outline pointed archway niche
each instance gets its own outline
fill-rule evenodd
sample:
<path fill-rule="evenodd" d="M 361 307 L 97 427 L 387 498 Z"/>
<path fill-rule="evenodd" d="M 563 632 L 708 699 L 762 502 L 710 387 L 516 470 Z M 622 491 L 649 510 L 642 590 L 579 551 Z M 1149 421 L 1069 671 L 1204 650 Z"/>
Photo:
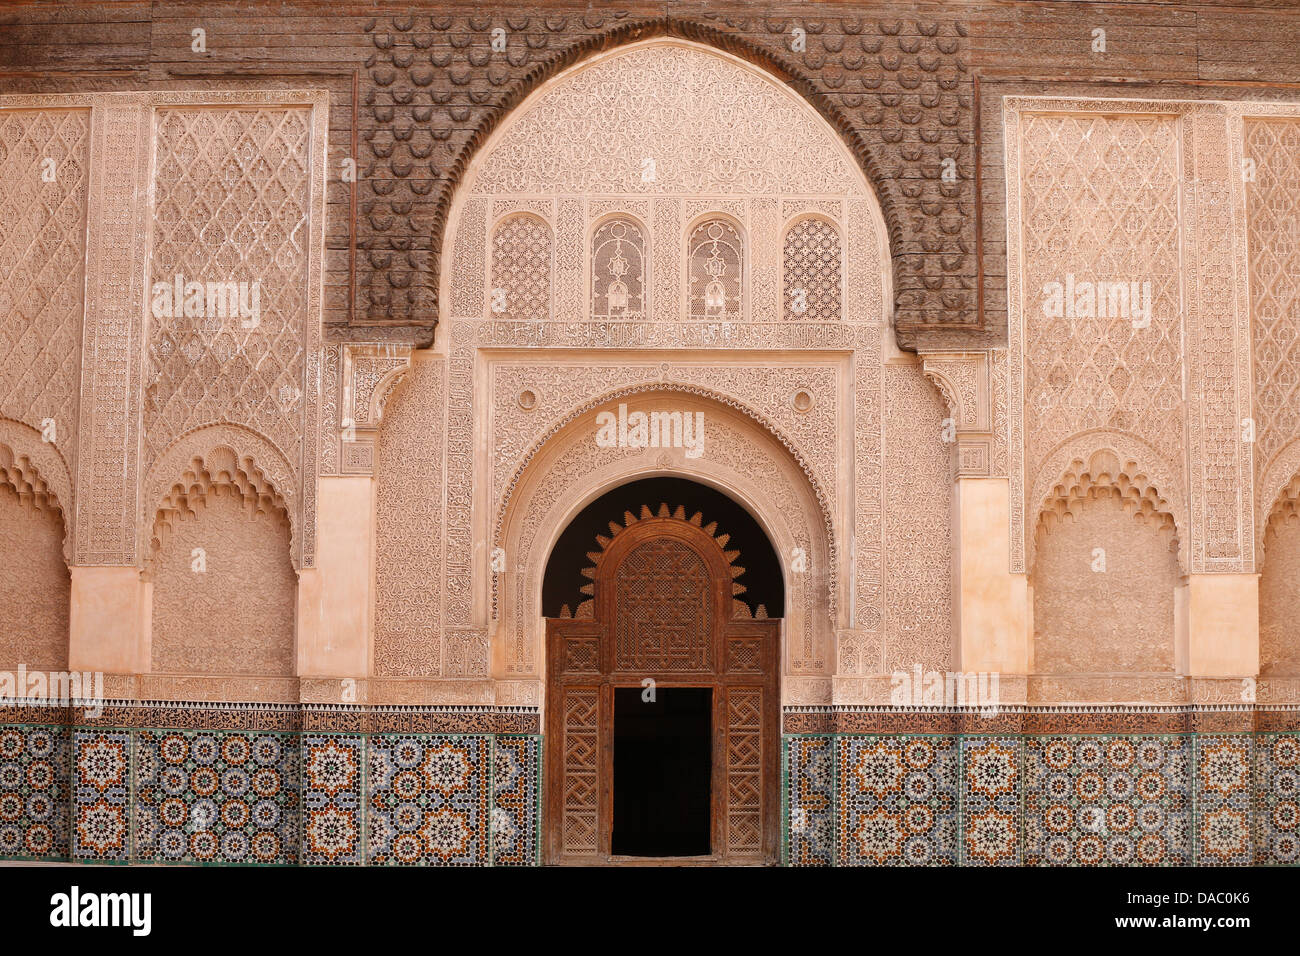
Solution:
<path fill-rule="evenodd" d="M 388 404 L 378 449 L 378 547 L 374 698 L 544 707 L 545 667 L 542 586 L 546 557 L 573 514 L 610 488 L 638 477 L 679 475 L 721 490 L 753 515 L 775 546 L 785 572 L 780 694 L 787 706 L 888 700 L 890 667 L 947 666 L 951 657 L 949 510 L 952 446 L 939 440 L 948 411 L 915 357 L 896 352 L 886 304 L 893 300 L 885 226 L 872 189 L 841 138 L 800 95 L 754 65 L 708 46 L 659 37 L 601 53 L 553 77 L 521 103 L 477 152 L 452 202 L 440 276 L 441 319 L 432 349 L 414 355 L 412 370 Z M 682 447 L 604 447 L 596 441 L 597 415 L 637 412 L 703 416 L 705 441 L 697 455 Z M 457 679 L 419 691 L 412 678 Z M 438 648 L 413 641 L 412 623 L 420 635 L 438 635 Z M 888 639 L 897 634 L 899 660 L 888 657 Z M 433 500 L 442 510 L 413 523 Z"/>

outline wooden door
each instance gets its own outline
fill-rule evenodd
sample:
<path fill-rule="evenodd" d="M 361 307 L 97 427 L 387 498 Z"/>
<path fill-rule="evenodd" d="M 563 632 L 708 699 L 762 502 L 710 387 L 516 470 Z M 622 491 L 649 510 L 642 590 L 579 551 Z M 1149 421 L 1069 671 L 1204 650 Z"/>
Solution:
<path fill-rule="evenodd" d="M 570 864 L 622 862 L 612 856 L 614 688 L 643 686 L 647 677 L 658 687 L 707 687 L 713 690 L 710 854 L 698 860 L 732 863 L 775 863 L 777 859 L 777 739 L 780 620 L 751 619 L 747 605 L 735 599 L 738 553 L 725 550 L 727 536 L 714 536 L 714 527 L 661 506 L 657 516 L 644 507 L 640 519 L 626 514 L 627 527 L 612 525 L 613 537 L 597 539 L 602 549 L 589 555 L 596 563 L 584 572 L 593 581 L 586 590 L 592 595 L 573 618 L 547 618 L 547 752 L 546 849 L 548 862 Z"/>

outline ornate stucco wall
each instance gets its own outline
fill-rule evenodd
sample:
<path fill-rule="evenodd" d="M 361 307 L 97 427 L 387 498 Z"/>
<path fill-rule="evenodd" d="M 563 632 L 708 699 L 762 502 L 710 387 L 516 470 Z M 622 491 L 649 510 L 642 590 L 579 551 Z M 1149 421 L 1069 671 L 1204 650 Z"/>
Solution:
<path fill-rule="evenodd" d="M 1233 87 L 1230 66 L 1204 59 L 1198 85 L 1154 85 L 1189 72 L 1173 59 L 1116 87 L 1116 58 L 1057 79 L 1052 43 L 1076 42 L 1085 64 L 1092 24 L 1017 7 L 887 7 L 877 13 L 701 12 L 677 4 L 621 14 L 443 10 L 330 18 L 335 42 L 318 61 L 258 58 L 232 10 L 214 5 L 198 52 L 189 21 L 156 8 L 148 39 L 126 32 L 120 70 L 51 69 L 33 44 L 25 69 L 0 76 L 0 267 L 0 554 L 0 668 L 102 671 L 109 705 L 101 717 L 25 703 L 1 729 L 5 765 L 55 767 L 0 824 L 0 857 L 334 863 L 537 863 L 541 851 L 540 732 L 548 697 L 540 598 L 548 554 L 571 519 L 604 491 L 648 475 L 687 477 L 723 492 L 752 513 L 784 565 L 781 702 L 785 860 L 794 863 L 1290 862 L 1297 851 L 1283 780 L 1296 758 L 1300 578 L 1300 271 L 1294 239 L 1300 118 L 1285 61 L 1257 87 Z M 1162 790 L 1119 801 L 1140 820 L 1162 815 L 1141 837 L 1058 826 L 1053 773 L 1157 766 Z M 277 785 L 265 817 L 180 832 L 167 786 L 200 792 L 204 767 L 255 762 Z M 596 417 L 621 405 L 704 417 L 705 449 L 600 447 Z M 936 830 L 872 842 L 882 779 L 906 766 L 932 775 Z M 899 672 L 998 675 L 998 715 L 936 701 L 891 707 Z M 464 788 L 420 792 L 422 820 L 456 817 L 460 829 L 397 833 L 395 764 L 454 766 Z M 1146 316 L 1046 309 L 1046 289 L 1075 281 L 1150 284 Z M 1103 3 L 1117 57 L 1147 27 L 1212 36 L 1216 17 Z M 211 287 L 189 309 L 189 282 L 230 284 L 255 313 L 211 310 Z M 269 18 L 282 40 L 322 29 L 316 6 Z M 1023 47 L 1023 75 L 996 68 L 1025 23 L 1053 34 Z M 22 9 L 22 23 L 49 26 L 49 11 Z"/>

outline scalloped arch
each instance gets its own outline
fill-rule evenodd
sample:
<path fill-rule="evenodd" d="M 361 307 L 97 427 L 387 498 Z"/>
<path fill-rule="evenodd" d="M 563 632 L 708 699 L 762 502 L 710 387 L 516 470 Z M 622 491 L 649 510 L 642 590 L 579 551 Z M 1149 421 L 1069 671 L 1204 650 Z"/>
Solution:
<path fill-rule="evenodd" d="M 158 522 L 169 525 L 170 515 L 184 507 L 186 496 L 197 488 L 203 490 L 215 484 L 228 484 L 238 489 L 254 509 L 264 510 L 278 508 L 285 512 L 291 531 L 291 556 L 295 569 L 301 569 L 301 530 L 296 488 L 290 464 L 268 439 L 243 426 L 229 424 L 203 425 L 174 440 L 151 466 L 144 485 L 139 524 L 139 553 L 146 564 L 151 561 Z"/>
<path fill-rule="evenodd" d="M 30 426 L 7 418 L 0 418 L 0 478 L 21 496 L 31 496 L 39 507 L 52 507 L 60 513 L 63 525 L 63 555 L 68 565 L 72 564 L 73 484 L 68 465 L 53 443 L 42 441 L 40 433 Z"/>
<path fill-rule="evenodd" d="M 1144 463 L 1156 460 L 1148 445 L 1131 436 L 1106 432 L 1095 432 L 1075 437 L 1057 447 L 1046 459 L 1028 499 L 1026 517 L 1032 516 L 1032 524 L 1027 524 L 1027 567 L 1032 572 L 1035 554 L 1035 541 L 1039 527 L 1052 514 L 1059 516 L 1070 509 L 1072 504 L 1101 488 L 1111 489 L 1121 497 L 1126 509 L 1138 516 L 1152 516 L 1169 522 L 1174 532 L 1181 573 L 1188 573 L 1187 515 L 1180 485 L 1169 475 L 1156 468 L 1146 468 Z"/>
<path fill-rule="evenodd" d="M 1256 570 L 1262 570 L 1265 558 L 1264 547 L 1268 523 L 1280 507 L 1288 507 L 1287 500 L 1300 495 L 1300 438 L 1296 438 L 1283 447 L 1273 458 L 1260 476 L 1256 486 L 1256 526 L 1255 530 Z"/>
<path fill-rule="evenodd" d="M 558 617 L 565 618 L 592 619 L 595 595 L 594 585 L 600 566 L 616 537 L 639 522 L 682 522 L 700 530 L 701 538 L 707 538 L 721 555 L 731 573 L 733 602 L 732 613 L 734 619 L 767 619 L 766 607 L 761 603 L 752 615 L 748 605 L 736 597 L 746 592 L 746 586 L 734 580 L 743 575 L 746 569 L 735 562 L 742 554 L 737 550 L 728 550 L 730 534 L 718 532 L 716 520 L 705 524 L 703 512 L 697 511 L 688 516 L 685 507 L 680 504 L 672 508 L 664 501 L 655 511 L 643 503 L 637 515 L 625 510 L 622 522 L 610 521 L 608 528 L 609 534 L 596 534 L 595 539 L 597 549 L 586 554 L 593 565 L 582 569 L 582 574 L 590 582 L 581 588 L 581 593 L 588 596 L 572 613 L 565 604 Z"/>

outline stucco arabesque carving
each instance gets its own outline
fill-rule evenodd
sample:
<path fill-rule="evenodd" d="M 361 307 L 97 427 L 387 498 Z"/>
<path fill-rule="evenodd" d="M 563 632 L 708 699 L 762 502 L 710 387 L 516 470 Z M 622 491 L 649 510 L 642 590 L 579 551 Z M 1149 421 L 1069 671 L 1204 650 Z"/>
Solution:
<path fill-rule="evenodd" d="M 498 635 L 503 642 L 506 674 L 524 676 L 536 673 L 540 623 L 529 610 L 540 606 L 540 588 L 549 545 L 566 525 L 583 500 L 635 477 L 662 471 L 719 484 L 754 509 L 781 554 L 799 546 L 809 555 L 809 573 L 792 575 L 787 583 L 786 618 L 787 646 L 792 668 L 802 671 L 827 667 L 827 642 L 831 639 L 826 576 L 828 545 L 807 478 L 776 438 L 745 413 L 705 397 L 644 392 L 646 404 L 714 409 L 709 425 L 708 456 L 688 460 L 681 449 L 631 449 L 597 446 L 581 421 L 575 420 L 550 439 L 543 449 L 544 464 L 527 469 L 508 510 L 503 536 L 513 553 L 500 576 L 501 609 Z"/>
<path fill-rule="evenodd" d="M 1188 571 L 1188 515 L 1185 490 L 1181 481 L 1160 464 L 1160 457 L 1149 444 L 1134 436 L 1102 429 L 1098 429 L 1068 438 L 1049 452 L 1039 469 L 1028 499 L 1029 509 L 1026 514 L 1029 529 L 1034 529 L 1040 516 L 1056 497 L 1068 496 L 1073 477 L 1086 473 L 1089 464 L 1099 459 L 1099 453 L 1111 452 L 1121 466 L 1118 474 L 1106 476 L 1118 490 L 1120 481 L 1142 490 L 1143 496 L 1156 503 L 1158 511 L 1172 517 L 1178 544 L 1178 559 L 1182 574 Z M 1027 536 L 1028 568 L 1033 569 L 1034 537 L 1032 533 Z"/>
<path fill-rule="evenodd" d="M 1183 572 L 1250 572 L 1259 541 L 1250 442 L 1242 440 L 1242 421 L 1252 414 L 1249 298 L 1246 293 L 1246 200 L 1240 168 L 1242 115 L 1289 110 L 1291 105 L 1225 102 L 1016 96 L 1004 99 L 1007 169 L 1010 405 L 1023 412 L 1024 428 L 1011 430 L 1012 571 L 1023 571 L 1036 509 L 1066 463 L 1052 456 L 1055 448 L 1079 435 L 1111 430 L 1123 441 L 1145 443 L 1131 455 L 1155 480 L 1174 508 Z M 1096 277 L 1112 275 L 1115 261 L 1151 282 L 1152 321 L 1127 333 L 1127 317 L 1083 318 L 1077 330 L 1062 335 L 1059 320 L 1043 320 L 1035 310 L 1042 282 L 1063 280 L 1069 272 Z M 1118 186 L 1106 199 L 1107 216 L 1090 214 L 1098 200 L 1071 200 L 1060 182 L 1107 179 Z M 1123 219 L 1142 223 L 1140 230 L 1118 231 L 1113 224 Z M 1053 253 L 1064 229 L 1067 255 Z M 1085 134 L 1092 143 L 1087 150 L 1071 148 Z"/>
<path fill-rule="evenodd" d="M 1290 492 L 1300 481 L 1300 436 L 1281 449 L 1261 474 L 1258 484 L 1256 529 L 1256 543 L 1257 567 L 1262 568 L 1266 557 L 1264 550 L 1265 537 L 1271 517 L 1286 500 L 1296 496 Z"/>
<path fill-rule="evenodd" d="M 992 473 L 994 450 L 991 367 L 990 355 L 987 351 L 971 352 L 922 351 L 922 371 L 938 388 L 951 415 L 952 434 L 942 438 L 957 445 L 957 476 L 987 477 Z"/>
<path fill-rule="evenodd" d="M 326 394 L 337 419 L 322 419 L 323 440 L 331 445 L 330 454 L 322 457 L 336 464 L 338 474 L 373 475 L 375 464 L 375 448 L 386 405 L 405 379 L 410 368 L 412 348 L 386 343 L 346 343 L 338 346 L 338 356 L 326 360 L 325 367 L 338 376 Z"/>
<path fill-rule="evenodd" d="M 214 423 L 192 429 L 173 441 L 156 459 L 145 480 L 142 507 L 137 524 L 139 536 L 137 549 L 147 569 L 151 559 L 150 539 L 155 535 L 158 522 L 163 519 L 171 494 L 176 488 L 182 494 L 189 490 L 182 484 L 194 461 L 209 462 L 218 449 L 228 449 L 240 469 L 248 476 L 257 476 L 256 483 L 263 487 L 263 494 L 276 498 L 282 503 L 289 520 L 291 535 L 291 549 L 295 569 L 299 569 L 300 537 L 303 517 L 300 510 L 301 501 L 293 468 L 283 454 L 269 440 L 244 426 L 225 423 Z"/>
<path fill-rule="evenodd" d="M 145 388 L 133 357 L 148 351 L 162 323 L 147 321 L 150 270 L 136 268 L 142 261 L 167 272 L 183 258 L 213 253 L 212 242 L 199 242 L 182 253 L 173 248 L 157 261 L 164 240 L 149 224 L 182 178 L 206 173 L 203 183 L 187 179 L 182 193 L 201 187 L 224 200 L 262 180 L 245 169 L 233 178 L 223 171 L 221 188 L 213 186 L 214 166 L 175 161 L 175 142 L 163 127 L 165 117 L 194 116 L 204 127 L 203 135 L 190 134 L 188 150 L 226 151 L 210 118 L 225 109 L 239 114 L 239 123 L 259 119 L 254 160 L 269 163 L 284 159 L 286 142 L 294 137 L 296 169 L 278 171 L 279 184 L 293 192 L 295 214 L 256 223 L 281 236 L 276 262 L 285 261 L 293 285 L 269 291 L 267 306 L 283 307 L 284 332 L 272 346 L 278 360 L 289 354 L 280 390 L 288 395 L 275 432 L 277 443 L 286 450 L 302 513 L 296 527 L 294 563 L 310 565 L 314 558 L 317 368 L 319 352 L 325 217 L 324 191 L 329 99 L 323 90 L 288 89 L 271 91 L 165 90 L 0 96 L 0 111 L 90 112 L 89 170 L 93 170 L 86 196 L 84 311 L 80 338 L 82 362 L 76 424 L 59 427 L 60 436 L 76 437 L 77 453 L 68 455 L 79 487 L 95 487 L 95 495 L 80 495 L 69 515 L 76 564 L 130 566 L 144 560 L 138 546 L 149 534 L 141 519 L 154 504 L 142 490 L 164 447 L 208 423 L 242 419 L 256 430 L 248 409 L 272 405 L 230 394 L 228 372 L 237 367 L 226 354 L 210 355 L 206 369 L 190 388 L 216 389 L 203 406 L 185 413 L 182 399 L 175 420 L 162 427 L 150 428 Z M 157 375 L 147 401 L 163 402 L 179 393 L 178 376 Z M 295 116 L 290 134 L 267 133 L 271 118 Z M 250 216 L 249 204 L 233 203 L 223 214 Z M 209 343 L 191 339 L 187 351 L 204 350 Z M 188 260 L 183 272 L 204 268 L 198 259 Z M 272 322 L 256 333 L 265 340 Z"/>
<path fill-rule="evenodd" d="M 629 397 L 650 392 L 676 392 L 704 397 L 741 412 L 770 433 L 791 455 L 806 478 L 820 507 L 820 515 L 830 547 L 829 579 L 831 583 L 829 614 L 833 618 L 835 614 L 838 553 L 833 514 L 833 491 L 828 495 L 823 482 L 800 449 L 771 418 L 756 411 L 750 401 L 696 384 L 662 378 L 649 378 L 584 401 L 552 421 L 531 443 L 525 453 L 514 465 L 496 503 L 492 543 L 494 548 L 500 545 L 505 518 L 515 491 L 524 473 L 546 442 L 575 420 L 593 410 Z M 599 369 L 584 383 L 594 389 L 600 381 Z M 833 393 L 823 398 L 834 420 Z M 498 606 L 497 586 L 494 579 L 493 610 Z M 515 401 L 512 393 L 506 400 Z"/>
<path fill-rule="evenodd" d="M 965 24 L 959 21 L 917 21 L 924 38 L 899 34 L 887 22 L 855 17 L 835 18 L 808 25 L 809 33 L 827 31 L 801 55 L 791 55 L 786 34 L 791 22 L 783 19 L 635 17 L 620 11 L 610 16 L 591 11 L 578 22 L 568 15 L 512 19 L 512 31 L 529 33 L 527 45 L 505 55 L 462 51 L 457 35 L 479 29 L 472 18 L 433 18 L 434 34 L 416 37 L 413 18 L 378 18 L 365 25 L 375 44 L 365 90 L 376 136 L 367 135 L 372 155 L 369 173 L 389 181 L 374 215 L 366 216 L 362 239 L 373 253 L 362 308 L 368 318 L 428 322 L 437 304 L 445 319 L 446 305 L 438 279 L 444 226 L 456 223 L 450 199 L 477 160 L 475 152 L 514 105 L 582 58 L 646 39 L 679 38 L 759 64 L 803 91 L 819 89 L 822 73 L 837 90 L 844 76 L 861 73 L 864 90 L 808 98 L 846 142 L 856 162 L 875 183 L 895 249 L 912 230 L 936 240 L 925 245 L 925 290 L 909 290 L 899 301 L 920 324 L 941 313 L 949 320 L 973 307 L 972 297 L 946 272 L 965 273 L 972 268 L 969 256 L 957 255 L 953 228 L 969 218 L 959 198 L 970 191 L 968 176 L 955 183 L 883 169 L 874 153 L 882 148 L 900 171 L 936 161 L 930 149 L 888 134 L 888 130 L 920 128 L 927 143 L 936 143 L 941 129 L 946 151 L 955 133 L 964 164 L 971 146 L 972 99 L 963 90 Z M 493 104 L 475 121 L 465 122 L 475 111 L 448 104 L 445 94 L 469 83 L 477 90 L 478 102 Z M 433 253 L 428 255 L 403 235 L 416 222 L 434 222 Z M 453 121 L 449 134 L 428 143 L 418 122 L 447 113 Z M 932 84 L 920 107 L 904 92 L 920 83 Z M 883 146 L 857 132 L 874 126 L 886 132 Z M 893 176 L 906 178 L 909 200 L 903 200 Z M 418 118 L 415 135 L 409 136 L 410 116 Z M 426 90 L 432 93 L 434 106 L 425 105 Z"/>

